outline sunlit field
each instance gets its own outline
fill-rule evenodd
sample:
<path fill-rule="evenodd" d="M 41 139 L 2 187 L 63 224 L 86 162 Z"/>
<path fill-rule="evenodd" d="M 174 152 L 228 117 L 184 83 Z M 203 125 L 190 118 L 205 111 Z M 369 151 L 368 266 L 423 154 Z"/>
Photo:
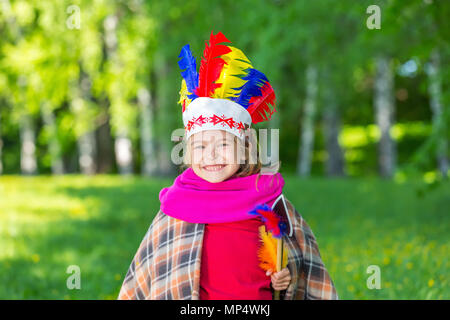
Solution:
<path fill-rule="evenodd" d="M 159 207 L 158 193 L 161 188 L 171 184 L 172 179 L 149 180 L 142 178 L 122 178 L 118 176 L 97 176 L 93 177 L 75 176 L 54 177 L 44 176 L 34 177 L 2 176 L 0 182 L 0 299 L 116 299 L 124 276 L 137 248 Z M 319 178 L 301 179 L 286 175 L 285 194 L 310 225 L 317 239 L 322 257 L 336 286 L 340 299 L 449 299 L 449 230 L 450 184 L 446 183 L 425 193 L 421 182 L 399 182 L 376 179 L 329 179 Z M 68 290 L 66 281 L 70 276 L 66 269 L 72 265 L 80 266 L 81 274 L 81 289 Z M 368 266 L 377 265 L 381 273 L 381 289 L 367 288 Z"/>

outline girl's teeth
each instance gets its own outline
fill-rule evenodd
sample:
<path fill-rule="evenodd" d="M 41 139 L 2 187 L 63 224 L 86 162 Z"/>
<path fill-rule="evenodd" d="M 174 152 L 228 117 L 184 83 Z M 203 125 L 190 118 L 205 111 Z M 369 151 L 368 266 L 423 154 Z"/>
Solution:
<path fill-rule="evenodd" d="M 218 165 L 214 166 L 206 166 L 205 169 L 209 171 L 217 171 L 223 168 L 225 166 L 223 165 Z"/>

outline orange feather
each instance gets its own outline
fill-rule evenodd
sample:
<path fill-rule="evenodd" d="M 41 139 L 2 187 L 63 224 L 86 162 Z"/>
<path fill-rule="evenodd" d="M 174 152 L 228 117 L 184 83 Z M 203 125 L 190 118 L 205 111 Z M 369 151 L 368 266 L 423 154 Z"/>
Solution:
<path fill-rule="evenodd" d="M 258 256 L 260 263 L 259 265 L 263 270 L 268 271 L 269 269 L 276 273 L 277 257 L 277 238 L 273 237 L 273 236 L 270 232 L 266 232 L 264 225 L 259 228 L 260 238 L 262 243 L 258 251 Z M 283 249 L 282 268 L 287 267 L 288 253 L 288 249 L 285 243 L 283 243 Z"/>

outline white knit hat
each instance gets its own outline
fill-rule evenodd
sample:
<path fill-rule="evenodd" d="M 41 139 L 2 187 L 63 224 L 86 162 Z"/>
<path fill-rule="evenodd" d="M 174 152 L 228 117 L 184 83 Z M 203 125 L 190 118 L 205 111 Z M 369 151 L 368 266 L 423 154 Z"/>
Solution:
<path fill-rule="evenodd" d="M 205 130 L 224 130 L 233 134 L 243 139 L 245 135 L 245 130 L 250 127 L 252 121 L 251 116 L 247 110 L 237 103 L 230 100 L 224 99 L 204 97 L 199 97 L 190 103 L 188 107 L 183 114 L 183 121 L 186 134 L 186 140 L 193 134 Z"/>

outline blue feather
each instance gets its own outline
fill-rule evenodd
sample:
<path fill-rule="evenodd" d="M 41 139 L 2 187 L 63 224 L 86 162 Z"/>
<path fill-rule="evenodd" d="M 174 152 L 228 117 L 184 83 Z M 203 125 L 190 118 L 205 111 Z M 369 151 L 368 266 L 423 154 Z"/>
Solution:
<path fill-rule="evenodd" d="M 247 109 L 249 106 L 249 100 L 253 97 L 262 95 L 261 88 L 264 84 L 268 82 L 267 77 L 261 72 L 252 68 L 246 69 L 247 75 L 241 79 L 248 81 L 244 85 L 239 88 L 234 89 L 242 91 L 238 96 L 233 99 L 233 101 L 241 105 Z"/>
<path fill-rule="evenodd" d="M 182 58 L 178 62 L 179 66 L 182 71 L 181 74 L 186 83 L 187 89 L 191 94 L 187 96 L 192 100 L 198 97 L 194 92 L 198 86 L 199 79 L 199 75 L 197 71 L 196 62 L 195 58 L 191 52 L 189 43 L 182 48 L 179 56 L 177 57 Z"/>
<path fill-rule="evenodd" d="M 257 204 L 254 209 L 250 211 L 249 210 L 249 214 L 258 215 L 256 216 L 261 216 L 258 210 L 269 211 L 271 210 L 269 206 L 266 204 Z M 262 221 L 264 222 L 267 220 L 263 217 L 262 216 Z"/>

